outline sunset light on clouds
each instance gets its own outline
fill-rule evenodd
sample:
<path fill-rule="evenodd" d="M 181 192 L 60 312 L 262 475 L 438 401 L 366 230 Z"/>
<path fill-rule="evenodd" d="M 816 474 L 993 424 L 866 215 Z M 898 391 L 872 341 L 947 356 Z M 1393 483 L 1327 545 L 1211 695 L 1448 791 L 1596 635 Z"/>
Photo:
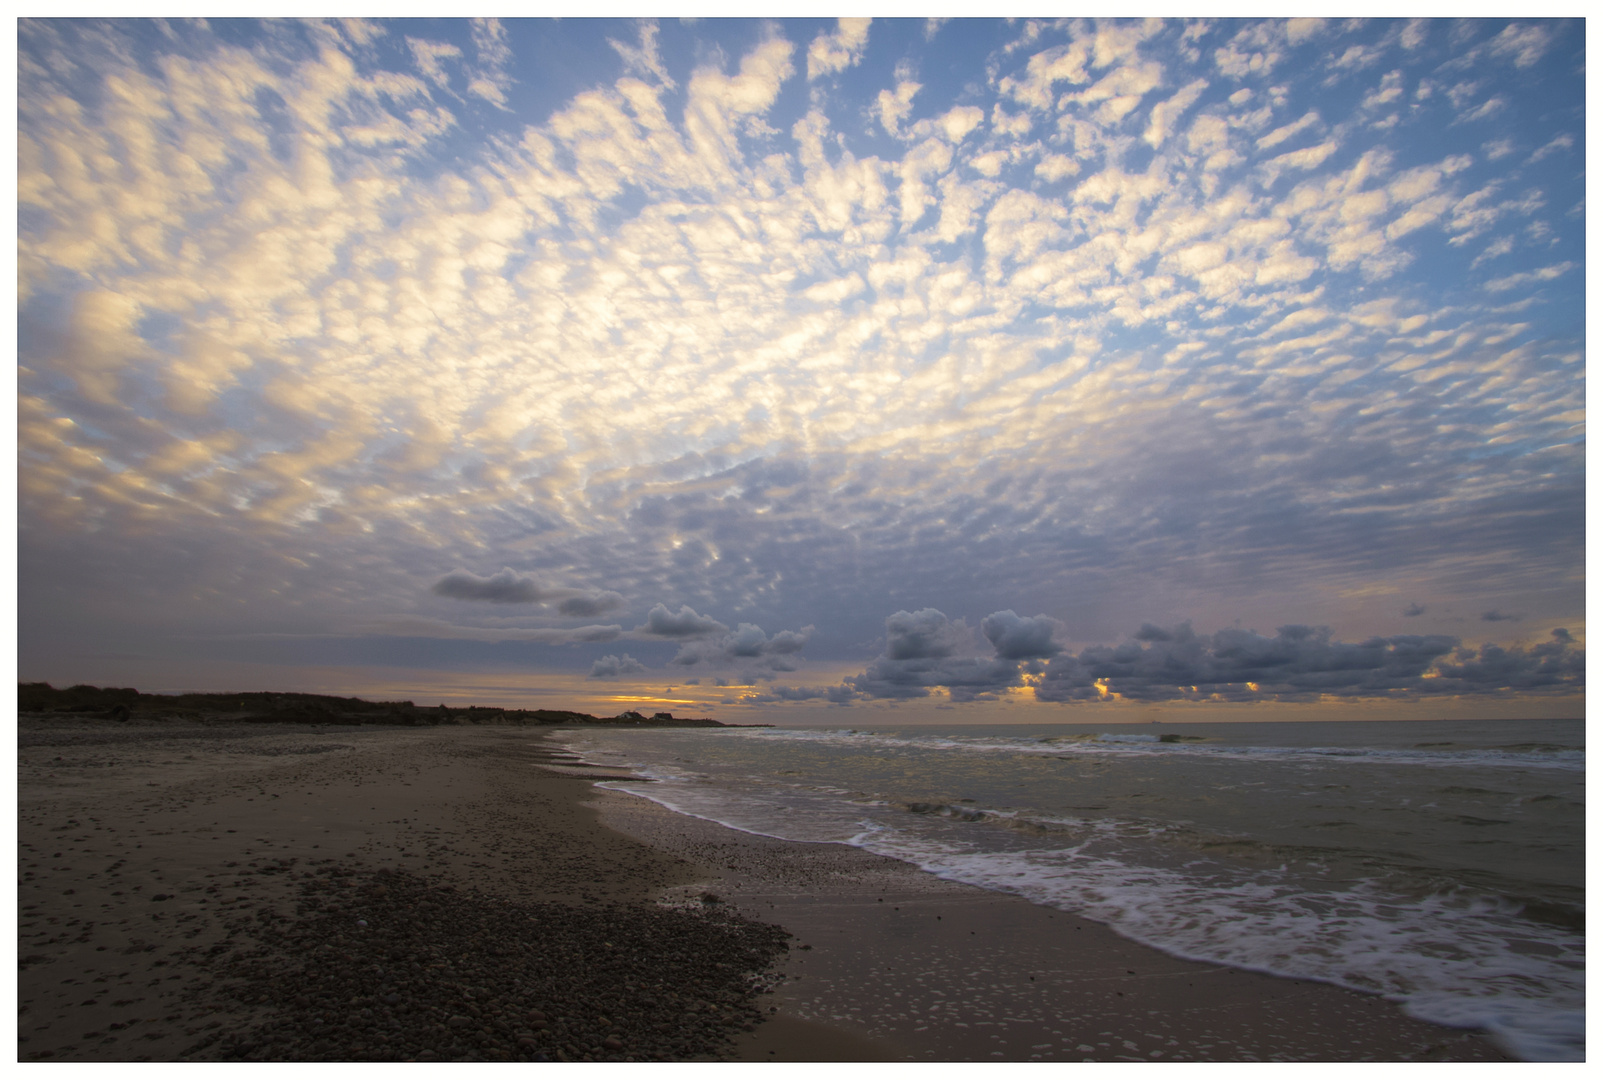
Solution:
<path fill-rule="evenodd" d="M 1579 21 L 1308 21 L 632 21 L 149 22 L 25 21 L 19 25 L 19 677 L 160 689 L 285 689 L 614 712 L 659 707 L 747 722 L 865 717 L 1079 720 L 1288 715 L 1578 716 L 1584 704 L 1584 25 Z"/>

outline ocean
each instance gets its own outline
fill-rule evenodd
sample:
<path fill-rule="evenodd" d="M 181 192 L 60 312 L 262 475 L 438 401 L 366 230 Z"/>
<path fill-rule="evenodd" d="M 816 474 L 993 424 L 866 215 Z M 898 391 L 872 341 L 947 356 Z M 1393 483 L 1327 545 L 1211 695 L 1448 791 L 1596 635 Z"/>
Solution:
<path fill-rule="evenodd" d="M 575 752 L 596 763 L 628 767 L 642 778 L 602 784 L 735 829 L 791 840 L 847 844 L 905 861 L 940 877 L 1007 893 L 1103 922 L 1124 936 L 1176 956 L 1340 985 L 1386 996 L 1420 1019 L 1487 1030 L 1509 1053 L 1533 1061 L 1584 1060 L 1584 721 L 1274 722 L 1273 723 L 740 729 L 568 729 L 558 736 Z"/>

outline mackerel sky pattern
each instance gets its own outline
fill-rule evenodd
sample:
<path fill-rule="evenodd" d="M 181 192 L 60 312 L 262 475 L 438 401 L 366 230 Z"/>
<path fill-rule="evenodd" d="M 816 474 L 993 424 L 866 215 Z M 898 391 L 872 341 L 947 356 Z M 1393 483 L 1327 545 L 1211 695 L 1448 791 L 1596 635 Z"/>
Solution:
<path fill-rule="evenodd" d="M 1488 700 L 1494 710 L 1578 707 L 1584 678 L 1584 29 L 1581 21 L 1310 21 L 24 21 L 19 28 L 19 675 L 26 678 L 212 688 L 237 684 L 371 693 L 422 686 L 495 697 L 825 708 L 1014 702 L 1042 720 L 1105 704 Z"/>

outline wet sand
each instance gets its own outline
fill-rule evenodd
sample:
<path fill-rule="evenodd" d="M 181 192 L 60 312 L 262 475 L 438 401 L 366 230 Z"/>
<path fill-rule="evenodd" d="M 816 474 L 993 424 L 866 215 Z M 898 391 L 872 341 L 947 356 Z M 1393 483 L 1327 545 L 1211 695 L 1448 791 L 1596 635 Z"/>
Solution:
<path fill-rule="evenodd" d="M 601 820 L 656 846 L 719 868 L 721 897 L 746 915 L 778 921 L 796 936 L 774 1004 L 785 1014 L 870 1039 L 894 1059 L 933 1061 L 1395 1061 L 1512 1060 L 1482 1036 L 1408 1018 L 1391 1002 L 1334 986 L 1182 960 L 1127 940 L 1097 923 L 1014 897 L 935 878 L 907 864 L 841 845 L 792 843 L 748 834 L 661 810 L 632 796 L 604 792 Z M 767 1052 L 760 1035 L 742 1037 L 745 1056 L 757 1060 Z"/>
<path fill-rule="evenodd" d="M 270 998 L 230 994 L 196 956 L 249 944 L 248 919 L 292 919 L 312 867 L 395 871 L 513 903 L 553 902 L 582 908 L 662 899 L 699 911 L 713 906 L 782 925 L 794 934 L 776 992 L 752 999 L 769 1019 L 753 1028 L 730 1010 L 722 1018 L 734 1042 L 715 1055 L 761 1061 L 956 1060 L 1508 1060 L 1483 1037 L 1410 1020 L 1387 1002 L 1336 988 L 1175 960 L 1069 914 L 927 876 L 904 864 L 837 845 L 795 844 L 742 834 L 591 785 L 609 773 L 563 759 L 536 729 L 509 727 L 373 728 L 130 721 L 22 717 L 19 722 L 19 1061 L 214 1060 L 233 1039 L 281 1016 Z M 485 1027 L 484 1055 L 504 1054 Z"/>

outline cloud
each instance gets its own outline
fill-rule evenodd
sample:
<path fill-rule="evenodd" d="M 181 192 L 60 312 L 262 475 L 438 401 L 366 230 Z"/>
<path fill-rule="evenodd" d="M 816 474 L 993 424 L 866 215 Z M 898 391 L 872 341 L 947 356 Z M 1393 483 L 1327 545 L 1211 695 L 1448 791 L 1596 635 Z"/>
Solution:
<path fill-rule="evenodd" d="M 489 577 L 482 577 L 461 569 L 452 572 L 439 580 L 430 590 L 437 595 L 458 599 L 502 603 L 542 603 L 548 596 L 533 579 L 506 568 Z"/>
<path fill-rule="evenodd" d="M 1480 617 L 1482 621 L 1492 622 L 1507 621 L 1516 621 L 1521 620 L 1522 616 L 1501 613 L 1494 609 L 1482 613 Z"/>
<path fill-rule="evenodd" d="M 613 591 L 544 587 L 531 577 L 504 568 L 494 575 L 483 577 L 461 569 L 456 570 L 437 581 L 430 591 L 434 594 L 454 599 L 505 604 L 541 604 L 557 602 L 559 611 L 566 616 L 591 617 L 621 608 L 624 603 L 623 596 Z"/>
<path fill-rule="evenodd" d="M 953 655 L 973 643 L 973 635 L 962 621 L 951 621 L 937 609 L 927 608 L 915 612 L 899 611 L 885 620 L 886 650 L 860 674 L 846 678 L 842 685 L 857 695 L 874 698 L 909 699 L 927 697 L 933 688 L 944 688 L 955 702 L 986 699 L 1020 683 L 1020 664 L 1017 656 L 1004 656 L 1004 651 L 1022 656 L 1051 648 L 1050 637 L 1055 622 L 1044 617 L 1023 620 L 1010 611 L 994 613 L 981 623 L 999 654 L 991 658 Z"/>
<path fill-rule="evenodd" d="M 1458 118 L 1460 122 L 1471 122 L 1485 119 L 1508 109 L 1508 102 L 1503 96 L 1493 96 L 1474 109 L 1464 113 Z"/>
<path fill-rule="evenodd" d="M 949 657 L 968 640 L 969 634 L 961 622 L 953 622 L 937 609 L 925 608 L 917 612 L 899 611 L 884 620 L 887 642 L 885 657 L 894 661 Z"/>
<path fill-rule="evenodd" d="M 1124 645 L 1091 647 L 1075 655 L 1064 654 L 1051 661 L 1034 687 L 1038 700 L 1063 702 L 1132 701 L 1311 701 L 1325 697 L 1350 698 L 1499 693 L 1514 691 L 1575 692 L 1584 684 L 1584 656 L 1566 634 L 1531 649 L 1484 646 L 1478 651 L 1462 649 L 1457 639 L 1441 635 L 1400 635 L 1347 643 L 1332 640 L 1328 629 L 1297 625 L 1281 627 L 1273 638 L 1242 630 L 1222 630 L 1210 635 L 1197 635 L 1188 622 L 1168 630 L 1147 626 Z"/>
<path fill-rule="evenodd" d="M 758 667 L 773 671 L 794 671 L 797 665 L 789 658 L 803 650 L 815 627 L 807 626 L 798 631 L 780 631 L 770 637 L 757 625 L 742 622 L 733 632 L 723 637 L 687 642 L 669 663 L 690 667 L 699 663 L 720 664 L 756 663 Z"/>
<path fill-rule="evenodd" d="M 1019 667 L 1016 662 L 976 657 L 935 659 L 897 660 L 881 657 L 870 664 L 864 672 L 844 679 L 844 685 L 864 697 L 898 699 L 926 698 L 934 688 L 945 688 L 953 701 L 973 701 L 988 698 L 1019 683 Z"/>
<path fill-rule="evenodd" d="M 430 41 L 407 36 L 406 41 L 418 68 L 426 78 L 440 88 L 447 88 L 449 84 L 449 76 L 442 65 L 441 60 L 461 57 L 463 51 L 454 44 Z"/>
<path fill-rule="evenodd" d="M 1206 79 L 1195 79 L 1165 101 L 1153 106 L 1143 140 L 1155 149 L 1161 146 L 1168 136 L 1175 131 L 1179 119 L 1199 98 L 1209 85 Z"/>
<path fill-rule="evenodd" d="M 1401 613 L 1405 617 L 1416 617 L 1425 613 L 1426 609 L 1425 606 L 1415 603 L 1410 603 L 1408 607 Z"/>
<path fill-rule="evenodd" d="M 558 610 L 563 615 L 573 617 L 592 617 L 624 607 L 624 598 L 616 592 L 602 590 L 594 592 L 563 596 L 559 601 Z"/>
<path fill-rule="evenodd" d="M 900 126 L 911 113 L 913 99 L 921 88 L 920 84 L 906 77 L 903 71 L 899 69 L 896 87 L 894 91 L 888 89 L 880 91 L 877 98 L 877 109 L 881 124 L 885 131 L 894 137 L 901 137 Z"/>
<path fill-rule="evenodd" d="M 644 664 L 626 653 L 621 656 L 609 654 L 595 660 L 586 678 L 597 679 L 610 679 L 622 676 L 641 673 L 647 670 Z"/>
<path fill-rule="evenodd" d="M 649 610 L 645 623 L 635 628 L 637 633 L 654 637 L 677 638 L 691 638 L 726 632 L 728 627 L 712 618 L 702 616 L 686 605 L 682 605 L 677 613 L 670 612 L 664 604 L 659 603 Z"/>
<path fill-rule="evenodd" d="M 1516 68 L 1523 46 L 1447 68 L 1506 24 L 1484 24 L 1460 42 L 1447 24 L 1329 24 L 1315 37 L 1283 24 L 1017 23 L 1006 48 L 975 51 L 948 26 L 927 50 L 914 32 L 863 50 L 852 78 L 797 87 L 784 24 L 754 45 L 731 25 L 639 31 L 640 67 L 602 57 L 575 74 L 537 63 L 523 24 L 432 24 L 426 35 L 461 51 L 414 57 L 398 22 L 387 39 L 287 22 L 246 41 L 191 22 L 148 36 L 123 25 L 40 19 L 18 25 L 18 511 L 22 622 L 85 620 L 143 648 L 160 595 L 163 625 L 218 626 L 234 596 L 272 624 L 309 629 L 385 618 L 457 560 L 475 569 L 467 594 L 423 599 L 595 621 L 630 597 L 680 597 L 756 626 L 817 627 L 804 654 L 862 665 L 885 614 L 901 605 L 980 614 L 1025 598 L 1067 623 L 1050 641 L 1109 641 L 1108 610 L 1182 610 L 1225 621 L 1275 600 L 1311 622 L 1353 619 L 1323 599 L 1358 572 L 1480 611 L 1515 594 L 1534 626 L 1566 623 L 1584 538 L 1584 232 L 1563 215 L 1585 195 L 1577 170 L 1488 147 L 1581 146 L 1583 90 L 1574 25 L 1520 21 L 1552 35 L 1540 62 Z M 980 670 L 926 671 L 913 680 L 1001 680 L 981 625 L 937 661 L 981 657 Z M 1359 43 L 1384 60 L 1335 94 L 1323 62 Z M 496 65 L 520 90 L 502 114 L 463 88 Z M 534 601 L 490 585 L 483 552 L 518 562 Z M 1399 127 L 1376 134 L 1361 101 L 1390 93 L 1400 70 Z M 1486 286 L 1473 257 L 1495 237 L 1515 237 Z M 1510 106 L 1470 129 L 1449 122 L 1492 97 Z M 1476 247 L 1459 261 L 1431 256 L 1443 236 Z M 1394 597 L 1361 601 L 1378 626 L 1398 612 Z M 569 23 L 540 28 L 554 47 L 580 43 Z M 1319 124 L 1259 146 L 1317 109 Z"/>
<path fill-rule="evenodd" d="M 1199 636 L 1188 622 L 1166 628 L 1146 623 L 1121 646 L 1097 645 L 1072 655 L 1050 639 L 1059 624 L 1042 616 L 1026 620 L 1007 610 L 981 620 L 997 651 L 994 657 L 956 657 L 951 651 L 964 628 L 929 608 L 916 613 L 901 612 L 887 620 L 887 633 L 905 643 L 900 659 L 883 652 L 865 671 L 831 687 L 771 687 L 741 699 L 750 704 L 822 700 L 844 705 L 859 699 L 913 700 L 944 688 L 955 703 L 987 700 L 1016 687 L 1031 686 L 1038 701 L 1064 703 L 1199 701 L 1252 702 L 1528 693 L 1574 693 L 1584 687 L 1584 655 L 1566 629 L 1554 629 L 1551 640 L 1532 647 L 1488 645 L 1465 649 L 1457 638 L 1443 635 L 1398 635 L 1348 643 L 1333 640 L 1328 628 L 1292 624 L 1279 628 L 1273 638 L 1233 628 Z"/>
<path fill-rule="evenodd" d="M 1576 264 L 1567 261 L 1559 264 L 1547 266 L 1531 272 L 1524 272 L 1486 281 L 1484 287 L 1488 292 L 1506 292 L 1526 285 L 1554 280 L 1575 268 Z"/>
<path fill-rule="evenodd" d="M 776 685 L 760 691 L 756 691 L 742 695 L 738 703 L 752 705 L 802 701 L 826 700 L 834 704 L 845 705 L 857 699 L 860 695 L 845 685 L 801 687 L 789 687 Z"/>
<path fill-rule="evenodd" d="M 808 51 L 808 81 L 839 72 L 859 62 L 866 47 L 871 19 L 842 17 L 838 21 L 838 28 L 834 33 L 822 32 L 816 36 Z"/>
<path fill-rule="evenodd" d="M 1550 45 L 1552 32 L 1544 26 L 1512 24 L 1503 29 L 1488 45 L 1493 55 L 1512 59 L 1517 67 L 1524 68 L 1532 66 L 1539 61 Z"/>
<path fill-rule="evenodd" d="M 1063 647 L 1054 640 L 1054 635 L 1063 632 L 1064 626 L 1059 620 L 1043 615 L 1023 619 L 1010 610 L 1004 610 L 985 617 L 980 624 L 981 631 L 992 644 L 999 658 L 1011 660 L 1042 659 L 1057 655 Z"/>
<path fill-rule="evenodd" d="M 514 60 L 508 41 L 507 31 L 497 18 L 472 18 L 470 22 L 470 33 L 478 64 L 471 74 L 467 88 L 468 92 L 484 99 L 504 110 L 508 109 L 507 92 L 514 81 L 503 69 Z"/>
<path fill-rule="evenodd" d="M 1318 110 L 1311 110 L 1295 122 L 1278 128 L 1256 140 L 1257 145 L 1260 150 L 1271 148 L 1307 129 L 1316 126 L 1320 121 Z"/>
<path fill-rule="evenodd" d="M 1573 148 L 1575 141 L 1574 137 L 1568 133 L 1561 133 L 1533 152 L 1527 160 L 1527 164 L 1533 164 L 1554 153 Z"/>
<path fill-rule="evenodd" d="M 625 70 L 632 74 L 654 77 L 664 88 L 675 89 L 676 83 L 669 75 L 659 53 L 658 42 L 659 27 L 655 20 L 641 20 L 638 25 L 638 45 L 632 46 L 609 37 L 607 42 L 625 62 Z"/>
<path fill-rule="evenodd" d="M 1012 97 L 1016 102 L 1038 110 L 1048 110 L 1054 103 L 1054 87 L 1061 81 L 1077 86 L 1091 81 L 1085 67 L 1091 58 L 1091 44 L 1082 38 L 1069 43 L 1048 48 L 1031 56 L 1027 63 L 1023 77 L 1003 76 L 998 85 L 1001 93 Z"/>
<path fill-rule="evenodd" d="M 1215 50 L 1213 55 L 1215 64 L 1221 73 L 1231 78 L 1239 80 L 1251 77 L 1268 75 L 1280 64 L 1288 47 L 1285 26 L 1271 22 L 1262 22 L 1249 25 L 1240 30 L 1222 47 Z"/>
<path fill-rule="evenodd" d="M 392 615 L 352 621 L 338 626 L 341 635 L 369 635 L 454 640 L 467 640 L 494 643 L 510 641 L 529 642 L 552 646 L 613 641 L 622 635 L 622 628 L 617 625 L 592 625 L 568 628 L 530 627 L 512 625 L 464 626 L 426 617 L 410 615 Z"/>
<path fill-rule="evenodd" d="M 1437 680 L 1431 680 L 1433 690 L 1440 683 L 1439 693 L 1476 693 L 1573 694 L 1581 691 L 1585 684 L 1585 652 L 1577 646 L 1566 628 L 1554 628 L 1549 641 L 1529 647 L 1504 647 L 1488 643 L 1477 650 L 1459 650 L 1454 656 L 1455 663 L 1440 663 Z"/>
<path fill-rule="evenodd" d="M 984 111 L 972 106 L 962 106 L 949 110 L 936 121 L 936 125 L 942 132 L 948 141 L 955 144 L 960 142 L 983 122 Z"/>

